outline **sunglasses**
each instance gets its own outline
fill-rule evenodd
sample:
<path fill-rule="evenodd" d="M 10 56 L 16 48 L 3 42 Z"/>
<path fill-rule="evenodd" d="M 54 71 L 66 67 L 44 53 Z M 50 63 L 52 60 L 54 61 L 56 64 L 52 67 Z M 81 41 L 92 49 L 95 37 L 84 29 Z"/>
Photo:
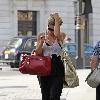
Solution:
<path fill-rule="evenodd" d="M 50 28 L 47 29 L 50 31 L 54 31 L 54 29 Z"/>

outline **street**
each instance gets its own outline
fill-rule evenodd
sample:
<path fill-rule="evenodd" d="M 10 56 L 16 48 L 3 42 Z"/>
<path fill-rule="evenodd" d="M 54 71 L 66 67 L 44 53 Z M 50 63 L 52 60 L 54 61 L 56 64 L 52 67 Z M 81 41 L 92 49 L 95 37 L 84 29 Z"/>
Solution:
<path fill-rule="evenodd" d="M 11 71 L 1 71 L 0 74 L 0 100 L 32 100 L 34 98 L 35 98 L 34 100 L 38 100 L 36 99 L 40 100 L 38 99 L 41 98 L 40 89 L 38 85 L 38 82 L 36 76 L 24 75 L 17 71 L 13 71 L 9 70 Z"/>
<path fill-rule="evenodd" d="M 0 69 L 0 100 L 41 100 L 41 94 L 40 87 L 38 83 L 37 76 L 33 75 L 28 75 L 22 74 L 17 70 L 19 69 L 14 68 L 16 69 L 12 69 L 8 67 L 4 66 L 4 69 L 3 67 L 1 71 Z M 62 97 L 61 96 L 62 100 L 66 100 L 65 97 L 66 99 L 66 94 L 63 93 L 67 93 L 63 91 L 65 90 L 63 90 Z"/>
<path fill-rule="evenodd" d="M 35 75 L 30 75 L 22 74 L 17 70 L 19 69 L 12 69 L 6 66 L 4 66 L 0 72 L 0 100 L 41 100 L 41 93 L 37 78 Z M 80 86 L 79 86 L 75 88 L 64 88 L 61 96 L 61 100 L 95 100 L 95 89 L 94 89 L 90 87 L 86 84 L 85 79 L 88 74 L 90 71 L 90 69 L 80 69 L 82 70 L 77 70 L 78 75 L 80 80 Z"/>

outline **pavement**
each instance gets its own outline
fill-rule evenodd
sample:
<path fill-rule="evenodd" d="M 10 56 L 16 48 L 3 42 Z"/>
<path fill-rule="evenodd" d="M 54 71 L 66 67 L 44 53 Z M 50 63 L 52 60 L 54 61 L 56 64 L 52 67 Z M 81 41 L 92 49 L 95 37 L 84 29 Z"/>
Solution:
<path fill-rule="evenodd" d="M 85 80 L 87 76 L 91 70 L 89 69 L 82 69 L 80 70 L 81 69 L 77 70 L 77 73 L 79 77 L 79 86 L 74 88 L 70 88 L 68 91 L 66 88 L 66 92 L 68 93 L 66 96 L 66 100 L 96 100 L 96 89 L 94 88 L 92 88 L 86 84 L 88 83 L 85 82 Z"/>
<path fill-rule="evenodd" d="M 38 82 L 37 77 L 32 75 L 26 75 L 22 74 L 15 69 L 15 71 L 13 68 L 13 70 L 9 68 L 8 69 L 4 68 L 0 71 L 0 100 L 42 100 L 41 97 L 41 92 Z M 80 82 L 78 87 L 72 88 L 63 88 L 62 94 L 61 96 L 61 100 L 96 100 L 95 97 L 96 95 L 95 88 L 93 88 L 89 87 L 85 81 L 86 78 L 90 71 L 90 69 L 79 69 L 77 70 L 76 70 L 79 77 L 79 82 Z M 9 74 L 6 75 L 6 73 L 7 73 Z M 4 74 L 5 73 L 5 76 Z"/>

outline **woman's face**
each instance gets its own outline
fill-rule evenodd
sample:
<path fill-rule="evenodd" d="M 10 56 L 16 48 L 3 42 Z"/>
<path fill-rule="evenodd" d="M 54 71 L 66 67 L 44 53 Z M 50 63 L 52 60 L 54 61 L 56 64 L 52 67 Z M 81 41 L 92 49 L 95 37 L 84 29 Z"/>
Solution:
<path fill-rule="evenodd" d="M 48 28 L 48 35 L 49 35 L 53 36 L 54 34 L 54 26 L 53 25 L 49 25 Z"/>

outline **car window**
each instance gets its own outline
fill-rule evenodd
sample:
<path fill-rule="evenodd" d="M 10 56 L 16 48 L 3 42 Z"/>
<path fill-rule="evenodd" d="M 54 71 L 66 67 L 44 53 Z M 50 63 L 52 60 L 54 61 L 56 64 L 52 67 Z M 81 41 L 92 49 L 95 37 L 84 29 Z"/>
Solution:
<path fill-rule="evenodd" d="M 94 49 L 93 47 L 86 45 L 85 44 L 85 48 L 83 49 L 85 49 L 85 53 L 92 53 Z"/>
<path fill-rule="evenodd" d="M 28 39 L 25 44 L 23 48 L 23 51 L 28 51 L 31 52 L 34 48 L 35 50 L 35 45 L 34 47 L 35 43 L 34 45 L 35 41 L 32 39 Z"/>
<path fill-rule="evenodd" d="M 14 38 L 9 42 L 9 46 L 12 47 L 18 48 L 22 43 L 22 39 L 20 38 Z"/>
<path fill-rule="evenodd" d="M 67 47 L 69 52 L 76 52 L 76 45 L 68 45 Z"/>

